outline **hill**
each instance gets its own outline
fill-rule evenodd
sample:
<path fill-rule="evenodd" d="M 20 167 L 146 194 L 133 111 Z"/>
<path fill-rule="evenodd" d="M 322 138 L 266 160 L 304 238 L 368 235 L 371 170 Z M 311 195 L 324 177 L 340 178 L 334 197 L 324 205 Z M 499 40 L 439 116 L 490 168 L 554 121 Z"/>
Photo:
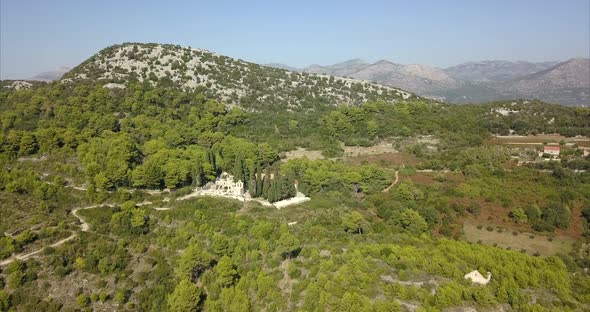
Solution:
<path fill-rule="evenodd" d="M 126 43 L 105 48 L 63 76 L 62 82 L 85 80 L 95 81 L 106 85 L 124 87 L 131 81 L 141 82 L 186 90 L 207 89 L 207 94 L 227 103 L 252 108 L 262 105 L 284 105 L 291 108 L 309 108 L 319 104 L 332 105 L 357 105 L 370 99 L 381 99 L 387 101 L 394 101 L 414 97 L 410 93 L 400 89 L 348 78 L 330 77 L 326 75 L 293 72 L 259 65 L 221 55 L 205 50 L 162 44 Z"/>

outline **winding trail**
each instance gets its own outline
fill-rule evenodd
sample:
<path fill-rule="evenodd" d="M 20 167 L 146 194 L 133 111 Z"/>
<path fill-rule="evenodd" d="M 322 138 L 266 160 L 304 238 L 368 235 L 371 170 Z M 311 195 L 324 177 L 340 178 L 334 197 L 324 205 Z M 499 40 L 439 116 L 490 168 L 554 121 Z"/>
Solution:
<path fill-rule="evenodd" d="M 0 266 L 4 266 L 9 264 L 17 260 L 26 260 L 30 258 L 34 257 L 40 254 L 44 248 L 49 247 L 57 247 L 73 239 L 79 235 L 76 233 L 72 233 L 70 236 L 52 244 L 47 246 L 42 247 L 37 250 L 32 252 L 16 254 L 11 257 L 0 262 Z M 75 217 L 79 219 L 80 223 L 80 231 L 87 232 L 90 228 L 89 224 L 78 214 L 78 211 L 83 210 L 96 208 L 103 207 L 115 207 L 115 204 L 108 203 L 110 204 L 100 204 L 82 207 L 74 208 L 71 212 Z M 136 204 L 139 206 L 150 204 L 152 202 L 144 202 Z"/>
<path fill-rule="evenodd" d="M 10 258 L 0 262 L 0 266 L 4 266 L 9 264 L 16 260 L 26 260 L 40 254 L 45 247 L 44 247 L 35 251 L 27 253 L 23 253 L 15 255 Z M 46 247 L 56 247 L 61 245 L 73 239 L 77 236 L 77 234 L 73 234 L 68 237 Z"/>
<path fill-rule="evenodd" d="M 390 185 L 381 192 L 387 193 L 385 192 L 387 192 L 395 185 L 399 182 L 399 171 L 395 171 L 395 179 L 392 183 L 391 185 Z"/>

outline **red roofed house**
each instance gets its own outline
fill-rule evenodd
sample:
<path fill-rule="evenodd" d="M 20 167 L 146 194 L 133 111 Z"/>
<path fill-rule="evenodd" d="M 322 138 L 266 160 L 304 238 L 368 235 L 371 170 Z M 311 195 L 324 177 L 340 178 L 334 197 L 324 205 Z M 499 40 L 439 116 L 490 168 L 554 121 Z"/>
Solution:
<path fill-rule="evenodd" d="M 558 157 L 560 154 L 560 146 L 556 145 L 545 145 L 544 148 L 543 153 L 546 154 L 556 157 Z"/>

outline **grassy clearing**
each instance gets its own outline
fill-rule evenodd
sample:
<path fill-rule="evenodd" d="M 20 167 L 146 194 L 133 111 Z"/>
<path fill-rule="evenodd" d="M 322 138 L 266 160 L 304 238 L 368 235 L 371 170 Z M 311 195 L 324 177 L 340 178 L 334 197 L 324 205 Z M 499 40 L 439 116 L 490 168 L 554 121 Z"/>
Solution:
<path fill-rule="evenodd" d="M 368 155 L 376 155 L 386 153 L 397 153 L 398 151 L 393 147 L 391 143 L 383 142 L 377 145 L 365 147 L 361 146 L 343 146 L 344 153 L 345 157 L 363 156 Z"/>
<path fill-rule="evenodd" d="M 399 167 L 403 165 L 415 165 L 419 163 L 419 160 L 415 156 L 408 154 L 407 153 L 395 153 L 384 153 L 373 155 L 365 155 L 348 157 L 344 159 L 344 163 L 352 165 L 373 164 L 385 168 Z"/>
<path fill-rule="evenodd" d="M 308 159 L 313 160 L 321 159 L 326 158 L 322 155 L 322 151 L 318 150 L 308 150 L 304 148 L 298 148 L 298 149 L 286 152 L 285 155 L 284 161 L 285 161 L 307 157 Z"/>
<path fill-rule="evenodd" d="M 568 253 L 572 250 L 572 245 L 576 240 L 570 237 L 559 235 L 553 237 L 550 242 L 549 237 L 524 232 L 520 232 L 509 229 L 503 229 L 500 233 L 499 228 L 492 226 L 484 225 L 480 228 L 476 225 L 465 221 L 463 228 L 464 234 L 466 240 L 472 242 L 480 242 L 487 245 L 495 245 L 502 248 L 517 250 L 526 250 L 526 254 L 548 256 L 560 253 Z"/>

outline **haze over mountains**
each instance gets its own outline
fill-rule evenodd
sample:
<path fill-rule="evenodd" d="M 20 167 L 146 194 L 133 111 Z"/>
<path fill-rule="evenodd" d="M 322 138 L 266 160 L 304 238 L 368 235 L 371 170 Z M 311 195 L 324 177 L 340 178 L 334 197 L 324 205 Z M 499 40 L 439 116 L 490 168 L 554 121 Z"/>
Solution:
<path fill-rule="evenodd" d="M 330 75 L 351 77 L 357 79 L 367 80 L 401 88 L 423 96 L 437 98 L 448 102 L 459 103 L 480 102 L 519 98 L 532 98 L 565 105 L 588 105 L 590 101 L 590 60 L 585 58 L 576 58 L 563 62 L 532 62 L 486 61 L 465 63 L 443 69 L 421 64 L 399 64 L 384 60 L 373 63 L 369 63 L 359 59 L 355 59 L 327 66 L 313 65 L 297 70 L 302 72 L 319 73 Z M 291 70 L 294 68 L 281 64 L 265 64 L 269 66 Z"/>
<path fill-rule="evenodd" d="M 62 66 L 57 69 L 40 73 L 30 78 L 29 80 L 41 81 L 45 81 L 47 82 L 60 79 L 63 75 L 71 69 L 70 67 Z"/>

